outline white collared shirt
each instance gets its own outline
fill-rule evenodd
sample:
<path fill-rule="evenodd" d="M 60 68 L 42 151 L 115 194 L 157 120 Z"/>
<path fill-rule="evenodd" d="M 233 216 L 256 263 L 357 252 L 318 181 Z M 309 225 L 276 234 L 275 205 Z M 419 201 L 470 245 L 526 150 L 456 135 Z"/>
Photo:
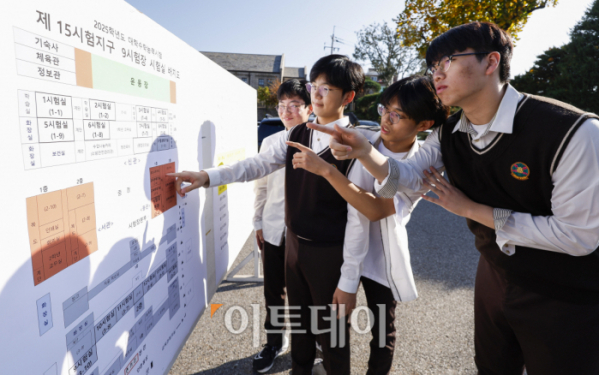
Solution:
<path fill-rule="evenodd" d="M 386 262 L 384 253 L 381 226 L 380 221 L 372 221 L 370 225 L 369 247 L 368 252 L 364 260 L 363 277 L 366 277 L 386 287 L 390 287 L 388 279 L 386 276 Z M 406 226 L 410 219 L 410 213 L 417 203 L 422 192 L 398 192 L 394 198 L 394 205 L 396 210 L 396 214 L 403 210 L 407 211 L 402 216 L 401 224 Z M 381 141 L 377 149 L 384 155 L 397 160 L 401 160 L 417 151 L 420 146 L 417 140 L 413 145 L 409 152 L 395 153 L 387 149 Z M 371 175 L 371 185 L 374 185 L 374 179 Z"/>
<path fill-rule="evenodd" d="M 579 256 L 587 255 L 593 252 L 599 245 L 599 177 L 599 120 L 589 118 L 579 128 L 572 137 L 563 154 L 559 164 L 551 177 L 554 186 L 551 200 L 553 216 L 534 216 L 528 213 L 512 212 L 502 227 L 496 230 L 497 242 L 503 252 L 509 255 L 515 254 L 515 246 L 522 246 Z M 432 166 L 438 169 L 443 168 L 439 133 L 440 129 L 435 129 L 422 146 L 418 153 L 408 160 L 394 163 L 399 170 L 399 184 L 418 191 L 422 184 L 423 170 L 427 170 Z M 496 117 L 487 135 L 479 138 L 474 137 L 472 143 L 477 149 L 482 149 L 494 142 L 501 133 L 511 134 L 517 105 L 522 96 L 512 86 L 508 84 Z M 386 178 L 381 185 L 375 182 L 376 191 L 381 191 L 387 183 Z M 452 132 L 461 130 L 459 121 Z"/>
<path fill-rule="evenodd" d="M 275 246 L 281 246 L 285 231 L 285 168 L 282 168 L 272 173 L 255 181 L 254 191 L 255 195 L 253 224 L 255 230 L 263 230 L 264 240 Z M 276 142 L 276 133 L 271 136 L 264 138 L 260 152 L 266 152 L 273 142 Z M 281 133 L 289 133 L 286 130 Z"/>
<path fill-rule="evenodd" d="M 280 132 L 271 136 L 272 141 L 269 147 L 252 157 L 233 164 L 205 170 L 209 176 L 211 187 L 237 182 L 251 181 L 265 176 L 285 166 L 287 151 L 287 134 Z M 355 293 L 358 289 L 364 258 L 368 250 L 369 228 L 369 220 L 350 205 L 348 203 L 348 213 L 343 249 L 344 262 L 341 268 L 341 276 L 338 284 L 338 288 L 348 293 Z M 357 160 L 347 176 L 351 182 L 360 187 L 372 177 Z M 329 147 L 330 135 L 313 130 L 311 149 L 315 152 L 319 153 Z M 345 117 L 324 126 L 332 127 L 336 124 L 340 126 L 348 126 L 349 118 Z M 377 133 L 363 129 L 362 133 L 371 140 Z"/>

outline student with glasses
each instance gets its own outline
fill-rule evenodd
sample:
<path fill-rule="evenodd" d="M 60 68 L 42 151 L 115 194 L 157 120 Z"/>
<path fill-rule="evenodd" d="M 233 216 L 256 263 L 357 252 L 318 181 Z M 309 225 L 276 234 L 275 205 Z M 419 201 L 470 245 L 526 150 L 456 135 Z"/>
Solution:
<path fill-rule="evenodd" d="M 444 104 L 462 108 L 430 135 L 421 149 L 411 159 L 399 161 L 384 157 L 357 133 L 338 128 L 333 132 L 331 147 L 340 160 L 357 157 L 381 184 L 377 190 L 383 196 L 392 196 L 405 187 L 416 191 L 424 185 L 437 194 L 439 198 L 423 197 L 464 218 L 475 237 L 475 246 L 481 254 L 475 282 L 475 361 L 480 375 L 494 374 L 521 375 L 525 366 L 529 375 L 599 374 L 599 226 L 599 116 L 552 99 L 520 93 L 509 84 L 510 64 L 513 48 L 510 36 L 494 24 L 474 22 L 454 28 L 433 40 L 425 56 L 438 93 Z M 442 167 L 446 167 L 449 183 L 437 172 Z"/>
<path fill-rule="evenodd" d="M 194 172 L 186 171 L 169 175 L 177 177 L 175 186 L 180 196 L 194 189 L 257 179 L 285 167 L 285 221 L 287 229 L 286 240 L 286 287 L 290 311 L 292 372 L 296 375 L 310 375 L 314 363 L 317 338 L 322 348 L 325 369 L 329 375 L 345 375 L 350 373 L 349 326 L 345 322 L 355 306 L 356 292 L 360 282 L 362 262 L 368 249 L 368 236 L 363 235 L 369 226 L 369 220 L 345 201 L 326 180 L 302 169 L 293 169 L 292 163 L 296 148 L 289 148 L 285 142 L 289 140 L 307 146 L 345 175 L 358 187 L 372 178 L 359 164 L 351 160 L 341 161 L 335 159 L 328 146 L 330 137 L 326 132 L 316 131 L 301 123 L 285 134 L 275 133 L 271 146 L 252 157 L 231 165 Z M 360 65 L 341 55 L 330 55 L 317 60 L 310 72 L 310 83 L 307 87 L 311 94 L 311 102 L 317 123 L 327 129 L 337 126 L 351 127 L 350 119 L 343 114 L 345 108 L 363 87 L 366 78 Z M 373 138 L 374 132 L 360 129 L 366 137 Z M 181 187 L 182 182 L 190 182 L 191 186 Z M 317 312 L 312 320 L 312 310 Z"/>
<path fill-rule="evenodd" d="M 287 350 L 289 346 L 289 340 L 283 327 L 273 325 L 271 317 L 273 312 L 282 311 L 285 305 L 285 167 L 256 181 L 254 190 L 256 195 L 254 206 L 255 213 L 253 220 L 257 243 L 261 251 L 264 279 L 264 295 L 266 311 L 264 326 L 267 333 L 267 342 L 259 353 L 253 357 L 253 369 L 260 373 L 265 373 L 273 366 L 275 359 Z M 307 122 L 312 111 L 310 95 L 305 87 L 306 81 L 294 79 L 282 83 L 277 92 L 278 102 L 277 109 L 279 116 L 285 127 L 285 133 L 297 125 Z M 275 134 L 263 139 L 261 153 L 267 153 L 280 136 Z"/>
<path fill-rule="evenodd" d="M 361 279 L 368 305 L 374 316 L 371 329 L 372 336 L 367 375 L 386 375 L 391 373 L 396 338 L 394 321 L 397 302 L 407 302 L 418 298 L 411 267 L 406 226 L 420 197 L 427 190 L 415 191 L 406 189 L 390 199 L 381 198 L 374 195 L 374 178 L 370 176 L 369 183 L 359 187 L 349 181 L 345 176 L 310 149 L 300 144 L 287 142 L 303 152 L 294 154 L 293 168 L 301 168 L 325 178 L 337 191 L 342 197 L 370 220 L 367 235 L 369 239 L 368 251 L 364 259 Z M 440 126 L 447 118 L 449 109 L 442 104 L 436 94 L 432 80 L 428 77 L 412 76 L 391 84 L 382 94 L 378 110 L 381 117 L 381 130 L 376 136 L 374 147 L 385 156 L 399 161 L 412 157 L 420 147 L 416 139 L 419 132 Z"/>

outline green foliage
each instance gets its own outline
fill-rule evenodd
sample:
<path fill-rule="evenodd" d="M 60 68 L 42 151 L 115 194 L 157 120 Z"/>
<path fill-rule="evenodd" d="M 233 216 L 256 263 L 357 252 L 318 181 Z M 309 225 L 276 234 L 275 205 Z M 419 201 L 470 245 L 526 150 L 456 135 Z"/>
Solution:
<path fill-rule="evenodd" d="M 516 76 L 512 83 L 515 88 L 523 92 L 551 97 L 566 102 L 586 111 L 599 113 L 599 0 L 597 0 L 587 11 L 580 22 L 572 29 L 570 42 L 562 47 L 549 49 L 539 56 L 532 69 L 523 75 Z"/>
<path fill-rule="evenodd" d="M 379 93 L 382 89 L 381 85 L 377 82 L 368 77 L 365 82 L 364 88 L 364 92 L 369 93 Z"/>
<path fill-rule="evenodd" d="M 532 94 L 541 95 L 547 95 L 547 90 L 554 84 L 556 79 L 560 74 L 559 66 L 563 59 L 566 53 L 565 47 L 552 47 L 540 56 L 538 56 L 534 66 L 525 74 L 517 76 L 510 83 L 520 91 Z"/>
<path fill-rule="evenodd" d="M 381 24 L 375 23 L 355 33 L 358 41 L 353 54 L 354 59 L 361 61 L 369 61 L 372 66 L 377 72 L 380 79 L 388 86 L 396 75 L 402 77 L 416 72 L 420 67 L 421 61 L 415 49 L 403 46 L 402 40 L 397 38 L 397 33 L 386 24 Z"/>
<path fill-rule="evenodd" d="M 356 104 L 355 113 L 358 118 L 359 119 L 377 121 L 379 121 L 380 117 L 377 111 L 377 106 L 380 101 L 381 93 L 377 92 L 378 93 L 369 94 L 362 97 L 356 100 Z"/>
<path fill-rule="evenodd" d="M 510 32 L 514 39 L 518 41 L 518 35 L 522 30 L 533 11 L 549 6 L 555 6 L 558 0 L 514 0 L 508 1 L 486 0 L 406 0 L 404 11 L 393 21 L 397 22 L 397 34 L 403 39 L 406 46 L 414 46 L 423 57 L 430 42 L 437 36 L 456 26 L 475 21 L 493 22 L 503 29 Z"/>

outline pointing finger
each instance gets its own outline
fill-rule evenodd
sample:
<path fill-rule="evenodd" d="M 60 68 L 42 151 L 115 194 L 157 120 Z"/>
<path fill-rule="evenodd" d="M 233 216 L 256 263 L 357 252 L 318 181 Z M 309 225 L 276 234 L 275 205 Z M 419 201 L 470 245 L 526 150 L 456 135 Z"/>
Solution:
<path fill-rule="evenodd" d="M 294 147 L 304 152 L 308 152 L 313 151 L 308 147 L 307 147 L 304 145 L 297 142 L 287 141 L 286 144 L 291 147 Z"/>
<path fill-rule="evenodd" d="M 341 143 L 333 138 L 332 137 L 329 143 L 329 147 L 332 149 L 338 150 L 339 151 L 343 150 L 344 151 L 349 152 L 352 150 L 351 146 L 348 146 Z"/>
<path fill-rule="evenodd" d="M 334 124 L 334 127 L 336 131 L 342 134 L 348 134 L 352 131 L 344 127 L 339 126 L 338 124 Z"/>
<path fill-rule="evenodd" d="M 311 129 L 315 130 L 331 135 L 335 135 L 335 129 L 330 128 L 323 125 L 312 123 L 307 123 L 307 125 L 306 126 Z"/>

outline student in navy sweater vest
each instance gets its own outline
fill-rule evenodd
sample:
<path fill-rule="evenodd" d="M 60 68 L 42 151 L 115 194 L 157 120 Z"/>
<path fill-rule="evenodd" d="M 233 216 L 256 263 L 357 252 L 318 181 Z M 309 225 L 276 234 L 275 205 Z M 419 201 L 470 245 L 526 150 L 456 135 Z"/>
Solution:
<path fill-rule="evenodd" d="M 597 116 L 556 100 L 517 92 L 508 82 L 513 45 L 510 36 L 494 24 L 475 22 L 454 28 L 433 40 L 427 52 L 426 60 L 438 94 L 444 104 L 461 108 L 439 130 L 435 130 L 415 156 L 402 162 L 384 157 L 357 133 L 338 128 L 332 134 L 331 148 L 338 159 L 358 158 L 380 183 L 377 189 L 382 196 L 393 196 L 401 186 L 416 190 L 425 185 L 437 194 L 439 198 L 423 197 L 464 218 L 475 237 L 475 246 L 481 254 L 475 284 L 475 361 L 480 374 L 521 375 L 525 366 L 529 375 L 599 374 L 599 198 L 599 121 Z M 437 172 L 444 167 L 447 172 L 449 183 Z"/>
<path fill-rule="evenodd" d="M 329 375 L 350 375 L 349 328 L 346 315 L 354 309 L 364 258 L 368 250 L 368 236 L 364 234 L 369 226 L 369 220 L 345 201 L 325 179 L 301 169 L 292 169 L 293 155 L 300 150 L 287 147 L 286 140 L 299 143 L 310 148 L 326 161 L 332 164 L 352 182 L 359 186 L 372 177 L 354 160 L 335 160 L 328 146 L 330 137 L 327 133 L 311 129 L 301 123 L 285 134 L 275 134 L 269 148 L 252 157 L 231 165 L 194 172 L 175 173 L 177 193 L 183 194 L 200 187 L 208 187 L 258 179 L 285 166 L 285 222 L 287 227 L 286 242 L 285 274 L 291 329 L 291 348 L 293 375 L 311 375 L 314 362 L 317 338 L 322 348 L 325 369 Z M 311 100 L 317 123 L 329 130 L 334 126 L 354 127 L 343 111 L 365 84 L 365 76 L 360 65 L 341 55 L 330 55 L 317 60 L 310 72 L 310 83 L 306 86 L 311 93 Z M 374 132 L 363 130 L 365 137 L 374 137 Z M 182 182 L 190 182 L 191 186 L 181 187 Z"/>

